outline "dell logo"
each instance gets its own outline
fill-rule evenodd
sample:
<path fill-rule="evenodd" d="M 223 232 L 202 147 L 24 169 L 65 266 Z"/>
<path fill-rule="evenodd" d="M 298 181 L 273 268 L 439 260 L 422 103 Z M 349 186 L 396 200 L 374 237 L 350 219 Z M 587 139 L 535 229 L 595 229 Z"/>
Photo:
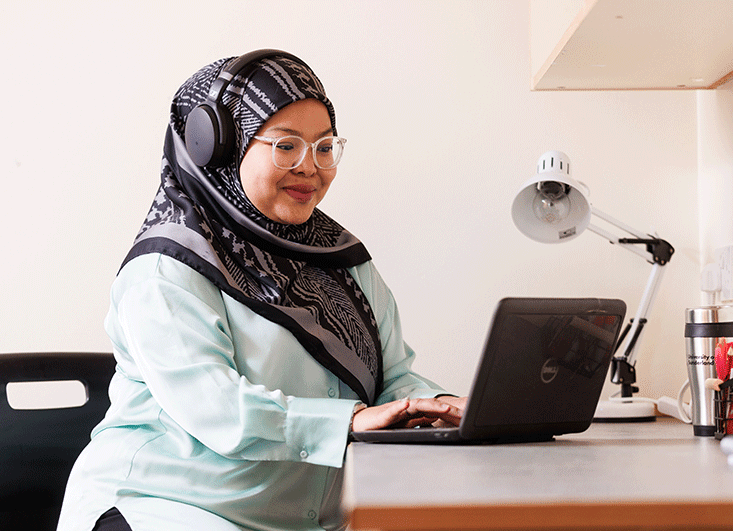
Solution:
<path fill-rule="evenodd" d="M 557 375 L 559 371 L 559 367 L 557 361 L 553 358 L 549 358 L 543 365 L 541 369 L 541 380 L 547 384 L 553 381 Z"/>

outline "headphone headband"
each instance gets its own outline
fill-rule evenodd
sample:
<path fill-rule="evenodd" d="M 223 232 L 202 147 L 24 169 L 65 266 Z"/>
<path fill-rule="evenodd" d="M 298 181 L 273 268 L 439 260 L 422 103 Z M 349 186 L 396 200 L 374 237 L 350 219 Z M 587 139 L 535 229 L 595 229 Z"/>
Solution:
<path fill-rule="evenodd" d="M 218 103 L 225 90 L 236 75 L 241 75 L 246 78 L 258 62 L 269 57 L 279 56 L 283 56 L 300 63 L 304 63 L 300 59 L 293 55 L 283 51 L 275 49 L 263 49 L 249 52 L 238 57 L 232 59 L 226 63 L 210 87 L 207 99 L 210 102 Z M 247 67 L 250 67 L 250 71 L 246 71 Z"/>

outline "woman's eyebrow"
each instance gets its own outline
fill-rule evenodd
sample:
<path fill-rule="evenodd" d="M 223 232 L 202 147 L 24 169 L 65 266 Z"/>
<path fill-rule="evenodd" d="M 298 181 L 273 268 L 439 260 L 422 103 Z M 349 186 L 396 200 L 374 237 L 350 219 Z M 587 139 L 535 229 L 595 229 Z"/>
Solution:
<path fill-rule="evenodd" d="M 275 132 L 273 131 L 282 132 L 290 135 L 299 136 L 303 133 L 299 131 L 283 127 L 279 127 L 275 126 L 267 130 L 267 132 Z M 322 132 L 317 135 L 319 139 L 320 138 L 325 136 L 332 135 L 333 129 L 329 128 Z"/>
<path fill-rule="evenodd" d="M 283 132 L 292 135 L 297 135 L 300 133 L 299 132 L 288 128 L 280 127 L 273 127 L 267 130 L 268 132 L 273 131 Z"/>

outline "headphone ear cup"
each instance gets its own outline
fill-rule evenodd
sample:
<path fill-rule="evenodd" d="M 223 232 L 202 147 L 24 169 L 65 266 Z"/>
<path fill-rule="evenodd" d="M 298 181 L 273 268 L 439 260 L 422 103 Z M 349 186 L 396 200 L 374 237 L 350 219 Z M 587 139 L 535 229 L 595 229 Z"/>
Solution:
<path fill-rule="evenodd" d="M 184 135 L 186 147 L 190 157 L 195 164 L 202 167 L 206 166 L 217 167 L 226 165 L 234 147 L 234 127 L 233 120 L 228 110 L 219 105 L 214 108 L 208 104 L 202 104 L 193 109 L 187 116 Z"/>

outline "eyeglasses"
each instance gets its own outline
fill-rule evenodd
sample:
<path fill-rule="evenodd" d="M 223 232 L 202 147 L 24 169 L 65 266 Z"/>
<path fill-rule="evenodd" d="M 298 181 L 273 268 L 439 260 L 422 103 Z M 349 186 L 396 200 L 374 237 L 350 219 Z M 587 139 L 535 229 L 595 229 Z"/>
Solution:
<path fill-rule="evenodd" d="M 312 143 L 297 136 L 286 136 L 278 138 L 256 136 L 252 138 L 272 144 L 272 159 L 275 166 L 281 169 L 292 169 L 298 167 L 304 160 L 308 147 L 312 148 L 313 159 L 316 166 L 321 169 L 331 169 L 336 167 L 342 157 L 346 139 L 341 137 L 331 136 L 324 137 Z"/>

